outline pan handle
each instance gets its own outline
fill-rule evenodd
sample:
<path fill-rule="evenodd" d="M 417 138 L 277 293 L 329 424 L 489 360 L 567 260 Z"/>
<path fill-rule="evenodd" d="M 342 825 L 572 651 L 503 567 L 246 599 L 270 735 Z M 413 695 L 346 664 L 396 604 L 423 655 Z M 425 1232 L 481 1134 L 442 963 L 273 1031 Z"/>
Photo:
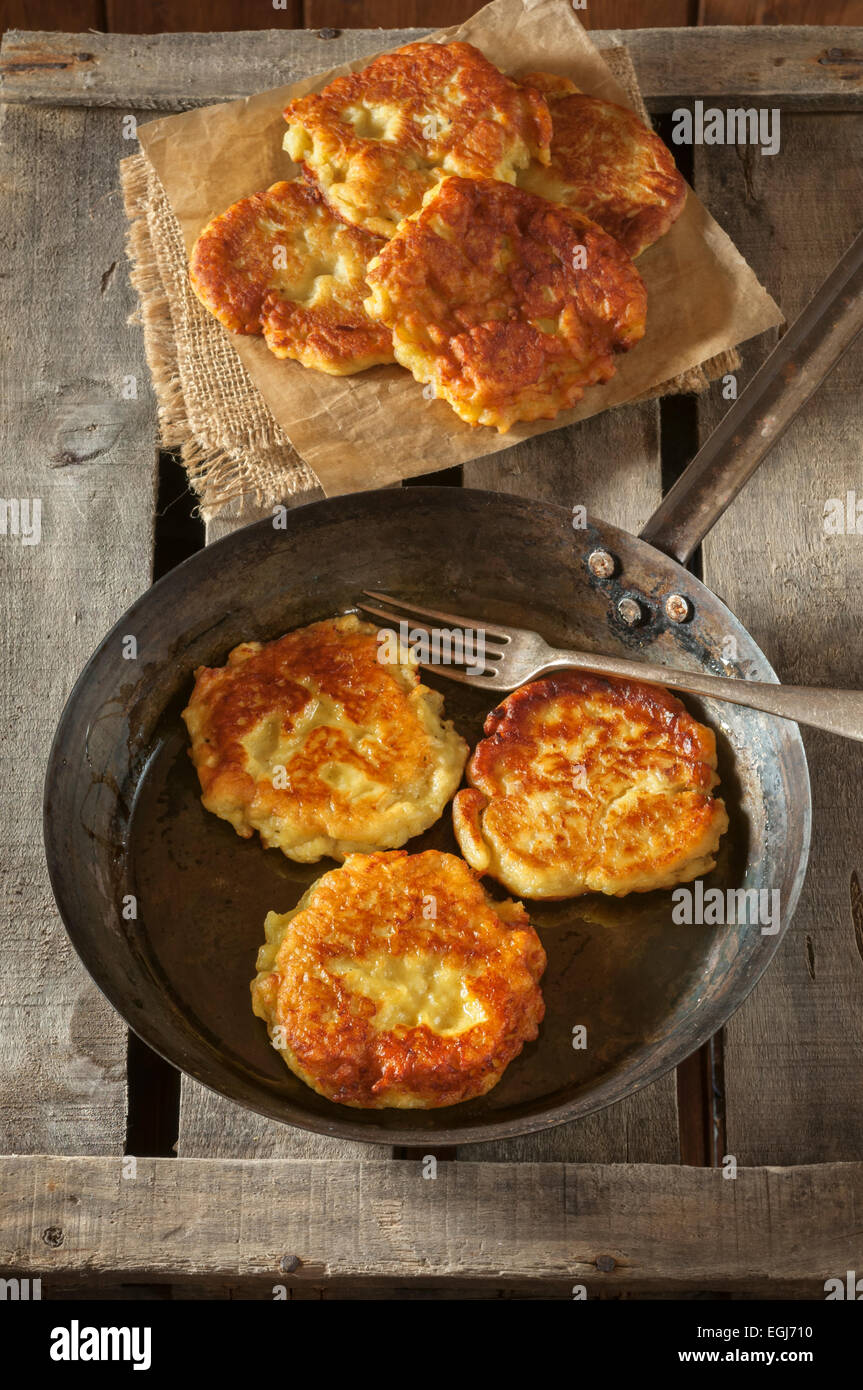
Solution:
<path fill-rule="evenodd" d="M 710 436 L 642 530 L 641 538 L 683 564 L 726 509 L 811 395 L 815 392 L 863 327 L 863 230 Z"/>

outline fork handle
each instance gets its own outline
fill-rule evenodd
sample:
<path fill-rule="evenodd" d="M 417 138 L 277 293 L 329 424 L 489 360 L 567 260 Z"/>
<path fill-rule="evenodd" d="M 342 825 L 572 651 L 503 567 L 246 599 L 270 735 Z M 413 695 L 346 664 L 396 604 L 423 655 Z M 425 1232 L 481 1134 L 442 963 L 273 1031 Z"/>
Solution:
<path fill-rule="evenodd" d="M 789 686 L 705 675 L 652 664 L 590 654 L 555 650 L 553 657 L 543 668 L 543 675 L 555 669 L 576 669 L 657 684 L 684 692 L 745 706 L 845 737 L 863 741 L 863 692 L 825 688 Z"/>

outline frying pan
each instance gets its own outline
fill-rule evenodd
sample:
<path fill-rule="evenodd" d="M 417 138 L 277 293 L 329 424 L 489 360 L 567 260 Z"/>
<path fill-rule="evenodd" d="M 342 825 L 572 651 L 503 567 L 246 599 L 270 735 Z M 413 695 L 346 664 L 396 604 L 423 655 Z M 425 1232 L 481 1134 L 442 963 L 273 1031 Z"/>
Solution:
<path fill-rule="evenodd" d="M 486 1097 L 436 1111 L 353 1111 L 324 1100 L 289 1073 L 251 1012 L 248 990 L 267 910 L 287 911 L 330 862 L 303 866 L 236 836 L 231 827 L 203 810 L 180 719 L 196 666 L 222 664 L 230 649 L 352 608 L 365 589 L 538 630 L 552 643 L 750 679 L 777 681 L 767 659 L 726 606 L 683 567 L 693 549 L 863 324 L 860 237 L 637 538 L 596 519 L 576 531 L 566 509 L 495 493 L 437 487 L 363 493 L 312 503 L 289 512 L 285 530 L 262 520 L 209 547 L 174 569 L 130 607 L 92 657 L 67 701 L 51 751 L 45 793 L 45 841 L 52 886 L 69 935 L 93 979 L 135 1032 L 166 1059 L 218 1093 L 266 1116 L 324 1134 L 399 1145 L 462 1143 L 521 1134 L 587 1115 L 652 1082 L 705 1042 L 739 1006 L 768 964 L 794 912 L 805 873 L 811 825 L 807 764 L 796 724 L 745 707 L 687 699 L 688 706 L 717 730 L 722 791 L 731 817 L 711 887 L 778 890 L 782 913 L 771 933 L 746 915 L 728 926 L 674 926 L 669 892 L 527 904 L 550 958 L 542 986 L 548 1011 L 542 1029 Z M 445 692 L 448 714 L 470 742 L 478 738 L 489 700 L 484 693 L 431 674 L 428 682 Z M 456 850 L 449 814 L 407 847 Z M 572 1047 L 575 1025 L 587 1026 L 588 1047 Z"/>

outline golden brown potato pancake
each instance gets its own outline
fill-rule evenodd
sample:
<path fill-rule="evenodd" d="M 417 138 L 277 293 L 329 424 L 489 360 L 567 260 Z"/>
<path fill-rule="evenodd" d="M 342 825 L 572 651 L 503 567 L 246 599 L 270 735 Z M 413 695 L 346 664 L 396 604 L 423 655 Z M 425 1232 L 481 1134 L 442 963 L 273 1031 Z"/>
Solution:
<path fill-rule="evenodd" d="M 275 184 L 268 190 L 243 199 L 209 223 L 196 242 L 190 260 L 190 280 L 200 301 L 230 332 L 261 335 L 275 356 L 295 359 L 303 365 L 332 375 L 347 375 L 393 359 L 390 333 L 368 317 L 362 305 L 368 291 L 364 277 L 367 264 L 384 242 L 339 219 L 312 184 L 303 179 Z"/>
<path fill-rule="evenodd" d="M 284 112 L 289 127 L 283 143 L 291 158 L 311 171 L 330 203 L 347 220 L 383 237 L 391 236 L 402 219 L 418 209 L 426 192 L 444 173 L 493 177 L 513 183 L 517 169 L 526 167 L 532 157 L 543 163 L 548 158 L 550 119 L 545 101 L 531 88 L 523 87 L 507 78 L 475 48 L 467 44 L 417 42 L 377 58 L 362 71 L 337 78 L 321 92 L 295 99 Z"/>
<path fill-rule="evenodd" d="M 495 1085 L 525 1042 L 535 1038 L 545 1010 L 538 982 L 547 963 L 543 949 L 521 903 L 492 901 L 462 859 L 435 850 L 411 856 L 403 851 L 369 856 L 354 855 L 312 885 L 294 912 L 269 914 L 252 990 L 253 1011 L 266 1021 L 271 1040 L 291 1070 L 318 1093 L 344 1105 L 362 1108 L 436 1108 L 484 1094 Z"/>
<path fill-rule="evenodd" d="M 456 834 L 462 853 L 475 870 L 493 875 L 509 891 L 534 899 L 566 898 L 593 891 L 620 896 L 688 882 L 714 868 L 714 854 L 729 823 L 723 801 L 711 795 L 717 784 L 715 738 L 711 730 L 695 721 L 676 698 L 660 687 L 570 671 L 537 680 L 514 692 L 487 717 L 484 737 L 472 754 L 467 771 L 470 787 L 457 793 L 453 809 Z"/>
<path fill-rule="evenodd" d="M 430 191 L 420 212 L 406 220 L 369 266 L 366 275 L 371 291 L 365 307 L 392 332 L 395 358 L 421 382 L 430 384 L 468 424 L 492 425 L 504 433 L 516 422 L 551 418 L 580 400 L 586 387 L 613 377 L 615 354 L 630 348 L 644 335 L 647 295 L 640 276 L 619 244 L 583 215 L 498 181 L 449 177 Z"/>
<path fill-rule="evenodd" d="M 543 94 L 551 110 L 553 130 L 549 165 L 534 161 L 519 173 L 517 181 L 521 188 L 581 211 L 608 232 L 634 257 L 665 234 L 684 208 L 687 188 L 666 145 L 630 109 L 581 93 L 568 79 L 537 72 L 521 80 Z"/>
<path fill-rule="evenodd" d="M 234 648 L 225 667 L 197 669 L 194 691 L 183 714 L 191 739 L 190 753 L 201 783 L 203 805 L 247 839 L 257 830 L 266 847 L 278 847 L 287 857 L 302 862 L 396 847 L 436 822 L 459 783 L 468 749 L 449 721 L 442 721 L 443 696 L 420 683 L 417 668 L 407 650 L 400 647 L 397 662 L 381 664 L 375 627 L 350 615 L 303 627 L 265 645 L 251 641 Z"/>

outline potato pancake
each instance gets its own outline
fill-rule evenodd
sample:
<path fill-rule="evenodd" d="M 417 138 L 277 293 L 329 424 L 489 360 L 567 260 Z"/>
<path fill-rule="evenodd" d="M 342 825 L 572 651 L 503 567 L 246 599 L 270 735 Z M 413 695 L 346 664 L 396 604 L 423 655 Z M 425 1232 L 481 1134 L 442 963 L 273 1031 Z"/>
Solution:
<path fill-rule="evenodd" d="M 412 856 L 403 851 L 368 856 L 350 855 L 343 866 L 318 878 L 294 911 L 266 918 L 266 943 L 259 952 L 256 978 L 251 985 L 254 1014 L 266 1021 L 271 1040 L 291 1070 L 318 1093 L 341 1104 L 361 1108 L 433 1108 L 455 1104 L 490 1091 L 527 1041 L 535 1038 L 545 1010 L 539 984 L 547 960 L 521 903 L 492 901 L 462 859 L 432 850 Z"/>
<path fill-rule="evenodd" d="M 646 289 L 628 254 L 607 233 L 581 214 L 498 181 L 449 177 L 428 193 L 421 211 L 408 218 L 368 267 L 368 312 L 392 331 L 395 357 L 419 382 L 428 383 L 467 423 L 494 426 L 503 434 L 516 422 L 551 418 L 580 401 L 585 388 L 613 377 L 615 354 L 629 349 L 645 334 Z"/>
<path fill-rule="evenodd" d="M 509 891 L 533 899 L 566 898 L 593 891 L 619 896 L 687 883 L 709 871 L 728 819 L 723 801 L 712 794 L 718 782 L 714 732 L 691 717 L 679 700 L 658 686 L 567 671 L 535 681 L 514 692 L 487 717 L 484 737 L 472 754 L 466 771 L 470 787 L 457 793 L 453 810 L 457 841 L 470 866 L 497 879 Z"/>
<path fill-rule="evenodd" d="M 568 79 L 537 72 L 521 80 L 543 94 L 551 111 L 553 129 L 550 164 L 534 161 L 517 175 L 519 187 L 581 211 L 614 237 L 633 258 L 666 233 L 683 210 L 687 193 L 685 181 L 677 170 L 672 154 L 660 138 L 631 111 L 616 104 L 583 94 Z"/>
<path fill-rule="evenodd" d="M 274 184 L 269 190 L 244 198 L 208 224 L 195 243 L 190 260 L 190 281 L 200 301 L 230 332 L 262 335 L 276 357 L 295 359 L 307 367 L 333 375 L 347 375 L 394 360 L 390 332 L 368 317 L 362 303 L 369 290 L 364 279 L 366 266 L 384 242 L 338 218 L 310 182 L 302 179 Z"/>
<path fill-rule="evenodd" d="M 201 783 L 203 807 L 230 823 L 244 839 L 257 831 L 263 843 L 300 862 L 398 847 L 436 822 L 460 781 L 468 749 L 449 721 L 442 720 L 443 696 L 422 684 L 411 654 L 400 646 L 397 661 L 382 665 L 375 626 L 350 615 L 311 624 L 268 643 L 246 642 L 232 650 L 224 667 L 197 669 L 194 690 L 183 716 L 191 738 L 190 753 Z"/>
<path fill-rule="evenodd" d="M 337 78 L 323 90 L 291 101 L 284 114 L 289 127 L 283 144 L 292 159 L 309 169 L 331 205 L 348 221 L 386 238 L 392 235 L 401 220 L 418 209 L 427 190 L 445 173 L 492 177 L 513 183 L 517 169 L 527 167 L 532 157 L 541 163 L 547 160 L 552 125 L 545 101 L 535 90 L 511 81 L 470 44 L 417 42 L 377 58 L 361 71 Z"/>

